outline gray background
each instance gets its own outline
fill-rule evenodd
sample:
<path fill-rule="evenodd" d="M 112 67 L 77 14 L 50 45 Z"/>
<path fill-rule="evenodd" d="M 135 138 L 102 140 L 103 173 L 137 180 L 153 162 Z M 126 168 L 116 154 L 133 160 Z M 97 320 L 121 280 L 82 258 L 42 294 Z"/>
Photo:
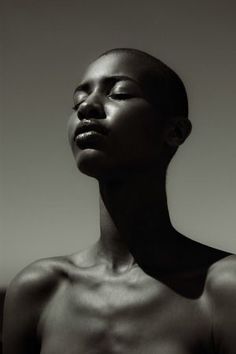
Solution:
<path fill-rule="evenodd" d="M 97 182 L 77 172 L 67 141 L 66 123 L 71 111 L 73 90 L 87 64 L 102 52 L 114 47 L 127 46 L 145 50 L 163 60 L 179 73 L 186 85 L 189 94 L 190 108 L 190 118 L 193 123 L 192 135 L 178 152 L 169 169 L 168 180 L 168 196 L 172 220 L 177 229 L 194 239 L 236 253 L 236 110 L 235 106 L 236 82 L 236 1 L 207 1 L 179 0 L 127 1 L 21 0 L 7 0 L 2 4 L 1 39 L 1 97 L 1 136 L 0 149 L 1 167 L 0 182 L 1 252 L 0 256 L 1 264 L 0 285 L 6 285 L 15 274 L 25 265 L 38 258 L 69 253 L 83 248 L 92 243 L 99 236 L 98 201 Z"/>

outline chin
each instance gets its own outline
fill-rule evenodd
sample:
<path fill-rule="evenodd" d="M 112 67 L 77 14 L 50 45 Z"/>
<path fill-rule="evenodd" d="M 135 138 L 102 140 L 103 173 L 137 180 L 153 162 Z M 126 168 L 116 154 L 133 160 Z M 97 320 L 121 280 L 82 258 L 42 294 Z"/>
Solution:
<path fill-rule="evenodd" d="M 105 153 L 101 151 L 93 149 L 85 149 L 80 151 L 76 157 L 75 156 L 77 166 L 80 171 L 81 172 L 86 175 L 98 179 L 105 178 L 106 175 L 109 174 L 109 164 L 106 157 Z"/>

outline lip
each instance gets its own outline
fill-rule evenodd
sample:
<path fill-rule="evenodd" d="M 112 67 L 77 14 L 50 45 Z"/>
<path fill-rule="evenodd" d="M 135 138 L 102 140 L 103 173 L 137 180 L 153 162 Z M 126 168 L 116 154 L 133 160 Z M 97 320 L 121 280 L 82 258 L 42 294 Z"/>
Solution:
<path fill-rule="evenodd" d="M 94 135 L 98 133 L 102 135 L 107 135 L 108 133 L 108 129 L 96 121 L 88 120 L 84 120 L 78 124 L 75 130 L 74 135 L 74 141 L 75 141 L 79 138 L 84 138 L 87 136 Z M 89 134 L 84 134 L 87 133 Z"/>
<path fill-rule="evenodd" d="M 104 140 L 105 136 L 99 132 L 92 130 L 88 131 L 86 131 L 82 133 L 79 133 L 75 138 L 75 142 L 78 147 L 83 150 L 84 149 L 88 148 L 101 149 L 104 145 Z"/>

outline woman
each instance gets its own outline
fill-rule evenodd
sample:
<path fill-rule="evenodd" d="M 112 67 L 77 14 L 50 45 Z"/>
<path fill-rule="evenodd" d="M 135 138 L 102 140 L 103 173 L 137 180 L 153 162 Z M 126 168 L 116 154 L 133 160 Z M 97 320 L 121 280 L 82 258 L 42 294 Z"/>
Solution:
<path fill-rule="evenodd" d="M 236 268 L 234 256 L 196 242 L 179 233 L 171 224 L 166 197 L 165 180 L 167 167 L 175 152 L 191 132 L 191 124 L 188 118 L 188 105 L 186 91 L 180 78 L 169 68 L 159 60 L 143 52 L 132 49 L 115 49 L 103 54 L 89 66 L 80 84 L 74 92 L 74 112 L 70 118 L 68 127 L 70 143 L 79 171 L 98 179 L 100 194 L 100 238 L 89 250 L 67 256 L 37 261 L 21 272 L 12 283 L 8 291 L 5 310 L 4 333 L 4 354 L 40 353 L 44 354 L 107 353 L 174 354 L 233 353 L 236 343 L 233 331 L 236 317 L 229 316 L 236 311 L 233 300 L 236 293 L 234 274 Z"/>

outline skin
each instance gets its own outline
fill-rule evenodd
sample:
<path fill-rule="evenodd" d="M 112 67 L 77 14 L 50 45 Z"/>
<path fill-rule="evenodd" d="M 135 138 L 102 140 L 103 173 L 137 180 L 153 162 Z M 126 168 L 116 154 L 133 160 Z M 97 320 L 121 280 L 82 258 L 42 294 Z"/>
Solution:
<path fill-rule="evenodd" d="M 235 256 L 198 243 L 181 234 L 172 226 L 169 215 L 165 187 L 165 173 L 170 149 L 177 148 L 185 139 L 191 130 L 189 121 L 180 118 L 165 122 L 144 94 L 142 83 L 144 70 L 138 58 L 122 53 L 113 53 L 100 58 L 90 65 L 82 80 L 82 85 L 74 95 L 75 111 L 70 118 L 68 128 L 70 142 L 77 166 L 83 173 L 98 179 L 100 194 L 100 239 L 89 249 L 69 256 L 40 260 L 29 266 L 14 279 L 8 290 L 5 308 L 4 325 L 4 354 L 38 353 L 45 354 L 76 354 L 80 353 L 103 354 L 157 354 L 192 354 L 235 353 L 236 338 L 235 334 L 236 316 L 236 261 Z M 73 137 L 79 122 L 93 120 L 107 128 L 108 134 L 95 141 L 81 140 L 76 142 Z"/>

